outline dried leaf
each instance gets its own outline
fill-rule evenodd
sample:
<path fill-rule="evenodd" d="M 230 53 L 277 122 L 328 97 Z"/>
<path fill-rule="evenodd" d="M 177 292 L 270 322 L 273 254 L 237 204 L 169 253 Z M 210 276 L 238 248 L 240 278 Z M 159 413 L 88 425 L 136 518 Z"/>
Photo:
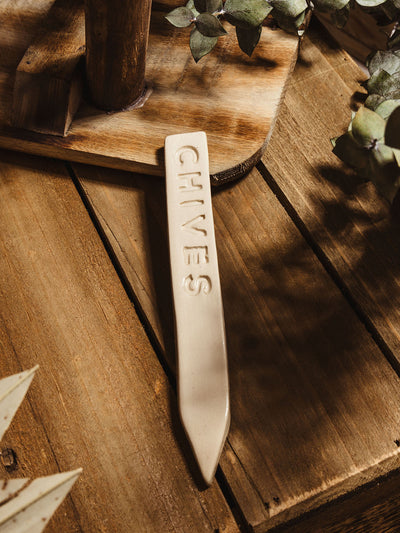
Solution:
<path fill-rule="evenodd" d="M 375 72 L 367 82 L 366 85 L 367 89 L 370 94 L 377 94 L 385 97 L 388 99 L 396 99 L 400 98 L 400 71 L 395 73 L 391 75 L 387 72 L 383 70 L 380 70 Z"/>
<path fill-rule="evenodd" d="M 314 4 L 316 8 L 320 11 L 325 12 L 339 11 L 349 4 L 349 0 L 314 0 Z"/>
<path fill-rule="evenodd" d="M 351 132 L 347 132 L 334 141 L 334 146 L 333 153 L 345 163 L 359 171 L 363 171 L 368 165 L 368 151 L 360 146 L 355 140 Z"/>
<path fill-rule="evenodd" d="M 370 178 L 380 192 L 389 202 L 393 202 L 399 188 L 400 182 L 400 171 L 393 151 L 389 146 L 381 145 L 375 149 L 370 151 Z"/>
<path fill-rule="evenodd" d="M 306 10 L 308 6 L 306 0 L 271 0 L 270 5 L 271 3 L 272 7 L 282 15 L 287 17 L 294 18 L 298 17 L 300 14 Z"/>
<path fill-rule="evenodd" d="M 383 140 L 385 129 L 385 122 L 380 115 L 369 109 L 362 106 L 357 112 L 352 122 L 352 134 L 355 140 L 359 143 L 361 147 L 369 148 Z"/>
<path fill-rule="evenodd" d="M 258 27 L 272 10 L 272 7 L 264 0 L 226 0 L 224 7 L 224 16 L 230 23 L 236 26 L 241 26 L 245 28 L 254 27 Z"/>
<path fill-rule="evenodd" d="M 216 37 L 224 35 L 227 33 L 218 18 L 208 13 L 201 13 L 195 20 L 196 27 L 200 33 L 204 36 L 209 37 Z"/>
<path fill-rule="evenodd" d="M 38 367 L 37 365 L 36 367 L 18 374 L 7 377 L 0 380 L 0 441 L 9 426 L 19 406 L 23 400 Z"/>
<path fill-rule="evenodd" d="M 186 5 L 187 8 L 190 9 L 194 16 L 193 18 L 195 18 L 200 14 L 196 9 L 194 4 L 194 0 L 189 0 Z"/>
<path fill-rule="evenodd" d="M 387 121 L 385 132 L 385 144 L 397 149 L 400 149 L 400 107 L 397 107 L 390 115 Z"/>
<path fill-rule="evenodd" d="M 387 0 L 356 0 L 356 3 L 364 7 L 375 7 L 380 5 L 384 3 Z"/>
<path fill-rule="evenodd" d="M 192 23 L 194 18 L 193 13 L 188 7 L 178 7 L 170 12 L 165 18 L 173 25 L 176 27 L 188 27 Z"/>
<path fill-rule="evenodd" d="M 236 33 L 238 42 L 241 49 L 244 52 L 250 57 L 260 39 L 262 30 L 262 24 L 260 26 L 252 28 L 245 28 L 238 26 L 236 28 Z"/>
<path fill-rule="evenodd" d="M 40 478 L 33 481 L 20 491 L 15 494 L 13 498 L 3 504 L 0 508 L 0 533 L 41 533 L 44 529 L 53 514 L 66 496 L 81 473 L 81 469 L 73 471 Z M 28 480 L 17 480 L 21 485 L 26 484 Z"/>
<path fill-rule="evenodd" d="M 385 120 L 389 119 L 388 118 L 395 109 L 400 106 L 400 101 L 399 99 L 395 100 L 389 99 L 390 100 L 385 100 L 378 105 L 374 110 L 377 113 Z"/>
<path fill-rule="evenodd" d="M 194 5 L 196 9 L 199 13 L 202 13 L 207 12 L 212 14 L 213 13 L 221 10 L 222 8 L 222 0 L 194 0 Z"/>
<path fill-rule="evenodd" d="M 400 70 L 400 53 L 397 51 L 382 51 L 380 50 L 369 56 L 366 63 L 371 76 L 376 72 L 382 70 L 386 72 L 391 75 Z"/>
<path fill-rule="evenodd" d="M 204 56 L 211 52 L 217 43 L 219 37 L 208 37 L 203 35 L 194 27 L 190 36 L 190 47 L 192 55 L 196 63 Z"/>

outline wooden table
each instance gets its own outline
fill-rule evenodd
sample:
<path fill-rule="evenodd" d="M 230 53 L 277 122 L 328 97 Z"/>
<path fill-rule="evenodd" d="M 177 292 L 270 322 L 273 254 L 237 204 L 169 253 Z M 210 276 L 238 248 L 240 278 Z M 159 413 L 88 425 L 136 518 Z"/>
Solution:
<path fill-rule="evenodd" d="M 244 179 L 214 193 L 213 202 L 226 321 L 231 384 L 232 426 L 215 481 L 209 489 L 202 486 L 178 419 L 175 392 L 173 324 L 169 275 L 164 180 L 2 151 L 0 161 L 0 316 L 1 376 L 41 364 L 28 395 L 1 444 L 1 477 L 39 476 L 82 466 L 83 474 L 47 528 L 48 532 L 206 532 L 267 531 L 274 527 L 287 532 L 398 532 L 400 527 L 400 384 L 398 375 L 400 347 L 400 228 L 371 184 L 361 182 L 331 154 L 329 138 L 345 130 L 350 116 L 349 103 L 363 76 L 345 53 L 320 37 L 315 27 L 303 41 L 300 57 L 263 162 Z M 14 451 L 14 463 L 5 460 L 6 449 Z"/>

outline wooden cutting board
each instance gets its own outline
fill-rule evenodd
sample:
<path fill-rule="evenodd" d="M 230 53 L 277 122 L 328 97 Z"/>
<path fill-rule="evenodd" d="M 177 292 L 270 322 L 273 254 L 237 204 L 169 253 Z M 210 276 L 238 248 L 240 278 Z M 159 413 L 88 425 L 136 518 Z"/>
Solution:
<path fill-rule="evenodd" d="M 11 127 L 12 96 L 16 69 L 28 46 L 45 19 L 52 2 L 45 0 L 14 1 L 7 0 L 0 3 L 0 147 L 79 162 L 163 176 L 163 143 L 167 135 L 201 130 L 207 132 L 211 165 L 210 170 L 216 181 L 241 176 L 259 160 L 269 138 L 284 88 L 297 56 L 298 37 L 264 27 L 260 43 L 250 59 L 239 49 L 233 27 L 229 26 L 229 35 L 219 40 L 216 50 L 196 65 L 191 56 L 188 43 L 189 30 L 176 30 L 165 19 L 165 14 L 179 2 L 154 3 L 148 54 L 146 79 L 153 89 L 152 95 L 141 109 L 109 114 L 98 110 L 86 103 L 82 104 L 66 137 L 37 133 Z M 76 52 L 67 47 L 65 54 L 66 65 Z"/>

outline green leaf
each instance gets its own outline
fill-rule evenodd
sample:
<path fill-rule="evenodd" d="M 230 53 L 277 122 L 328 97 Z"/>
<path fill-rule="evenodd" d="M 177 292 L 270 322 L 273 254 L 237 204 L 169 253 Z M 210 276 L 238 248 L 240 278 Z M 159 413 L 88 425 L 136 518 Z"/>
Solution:
<path fill-rule="evenodd" d="M 400 53 L 392 51 L 381 51 L 381 50 L 368 57 L 366 62 L 369 72 L 371 76 L 376 72 L 382 70 L 386 72 L 391 75 L 400 70 Z"/>
<path fill-rule="evenodd" d="M 369 148 L 378 142 L 383 140 L 385 129 L 385 122 L 380 115 L 369 109 L 362 106 L 357 112 L 352 122 L 352 133 L 355 139 L 362 147 Z"/>
<path fill-rule="evenodd" d="M 262 25 L 252 28 L 243 28 L 239 26 L 236 27 L 236 33 L 238 42 L 241 50 L 245 53 L 250 57 L 260 39 L 261 34 L 262 30 Z"/>
<path fill-rule="evenodd" d="M 264 0 L 226 0 L 224 7 L 224 16 L 233 26 L 241 26 L 245 28 L 254 27 L 258 27 L 272 10 L 272 7 Z"/>
<path fill-rule="evenodd" d="M 281 28 L 286 31 L 290 33 L 301 33 L 297 30 L 303 23 L 305 19 L 306 10 L 304 11 L 296 18 L 288 17 L 279 12 L 274 9 L 272 12 L 272 15 L 279 26 Z"/>
<path fill-rule="evenodd" d="M 194 0 L 194 5 L 196 10 L 200 13 L 202 13 L 207 12 L 212 14 L 213 13 L 221 10 L 222 8 L 222 0 Z"/>
<path fill-rule="evenodd" d="M 385 132 L 385 144 L 397 149 L 400 149 L 400 107 L 397 107 L 390 115 L 387 121 Z"/>
<path fill-rule="evenodd" d="M 212 37 L 216 37 L 224 35 L 227 33 L 218 18 L 208 13 L 202 13 L 196 17 L 195 22 L 196 26 L 198 30 L 203 36 Z"/>
<path fill-rule="evenodd" d="M 377 94 L 383 96 L 387 98 L 394 99 L 400 98 L 400 72 L 397 72 L 391 75 L 387 72 L 383 70 L 375 72 L 367 82 L 366 87 L 370 94 Z"/>
<path fill-rule="evenodd" d="M 387 0 L 356 0 L 356 3 L 364 7 L 375 7 L 380 5 L 384 3 Z"/>
<path fill-rule="evenodd" d="M 399 190 L 400 180 L 400 169 L 397 163 L 394 152 L 389 146 L 381 145 L 376 149 L 369 151 L 370 157 L 369 161 L 370 167 L 369 171 L 371 180 L 375 185 L 380 193 L 391 203 Z"/>
<path fill-rule="evenodd" d="M 299 16 L 300 14 L 306 10 L 308 6 L 306 0 L 271 0 L 270 3 L 274 9 L 275 9 L 281 14 L 286 17 L 295 18 Z"/>
<path fill-rule="evenodd" d="M 196 9 L 194 4 L 194 0 L 189 0 L 186 5 L 187 8 L 191 10 L 194 16 L 194 18 L 198 16 L 200 14 Z"/>
<path fill-rule="evenodd" d="M 378 105 L 375 109 L 374 111 L 380 115 L 384 120 L 387 120 L 388 118 L 395 109 L 400 106 L 400 99 L 396 100 L 388 99 L 390 100 L 385 100 Z"/>
<path fill-rule="evenodd" d="M 373 94 L 368 96 L 364 104 L 365 106 L 366 107 L 372 110 L 375 110 L 381 103 L 385 101 L 385 97 L 382 96 L 377 94 Z"/>
<path fill-rule="evenodd" d="M 335 140 L 334 143 L 333 153 L 345 163 L 354 168 L 362 172 L 367 167 L 368 161 L 368 150 L 361 148 L 359 144 L 355 140 L 351 132 L 347 132 Z"/>
<path fill-rule="evenodd" d="M 194 4 L 196 9 L 199 13 L 203 13 L 207 11 L 206 4 L 207 4 L 206 0 L 194 0 Z"/>
<path fill-rule="evenodd" d="M 342 10 L 343 8 L 349 4 L 349 0 L 314 0 L 314 4 L 317 9 L 318 10 L 324 12 L 329 12 Z"/>
<path fill-rule="evenodd" d="M 199 32 L 195 27 L 191 32 L 190 39 L 190 47 L 192 55 L 196 63 L 204 56 L 211 52 L 213 48 L 214 48 L 218 41 L 218 37 L 209 37 L 205 36 Z"/>
<path fill-rule="evenodd" d="M 193 13 L 189 8 L 185 7 L 178 7 L 170 12 L 165 18 L 173 25 L 176 27 L 188 27 L 192 23 L 194 18 Z"/>

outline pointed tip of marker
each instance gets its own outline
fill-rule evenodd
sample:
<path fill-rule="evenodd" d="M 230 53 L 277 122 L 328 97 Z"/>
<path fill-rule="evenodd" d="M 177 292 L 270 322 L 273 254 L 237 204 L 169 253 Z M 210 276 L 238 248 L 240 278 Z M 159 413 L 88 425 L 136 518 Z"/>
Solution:
<path fill-rule="evenodd" d="M 230 413 L 228 409 L 223 418 L 218 425 L 213 427 L 212 431 L 204 431 L 199 427 L 194 427 L 193 423 L 187 424 L 183 423 L 190 442 L 202 476 L 204 481 L 208 486 L 212 484 L 229 429 L 230 423 Z"/>

